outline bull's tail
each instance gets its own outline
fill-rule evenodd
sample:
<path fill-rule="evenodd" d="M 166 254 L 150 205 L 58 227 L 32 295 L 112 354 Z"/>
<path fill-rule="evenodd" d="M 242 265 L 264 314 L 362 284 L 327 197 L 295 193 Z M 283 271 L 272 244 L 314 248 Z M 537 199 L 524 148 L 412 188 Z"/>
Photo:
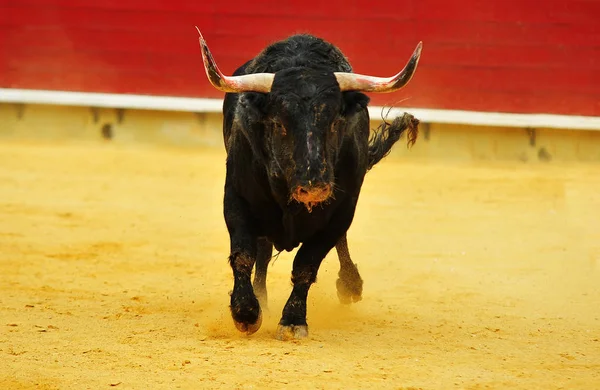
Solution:
<path fill-rule="evenodd" d="M 369 156 L 368 171 L 391 152 L 392 147 L 400 138 L 403 133 L 407 130 L 407 146 L 410 147 L 415 144 L 418 134 L 419 119 L 414 118 L 411 114 L 405 113 L 400 117 L 396 117 L 392 123 L 387 122 L 385 117 L 380 126 L 375 131 L 369 142 L 368 154 Z"/>

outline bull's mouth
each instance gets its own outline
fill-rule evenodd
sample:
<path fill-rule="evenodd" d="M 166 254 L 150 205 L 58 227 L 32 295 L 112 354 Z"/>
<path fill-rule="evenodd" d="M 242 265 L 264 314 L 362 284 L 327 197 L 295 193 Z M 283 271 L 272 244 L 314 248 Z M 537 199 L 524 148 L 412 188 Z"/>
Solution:
<path fill-rule="evenodd" d="M 293 191 L 292 196 L 294 199 L 305 206 L 310 213 L 313 207 L 326 201 L 330 198 L 332 194 L 332 190 L 331 185 L 327 184 L 316 186 L 299 186 Z"/>

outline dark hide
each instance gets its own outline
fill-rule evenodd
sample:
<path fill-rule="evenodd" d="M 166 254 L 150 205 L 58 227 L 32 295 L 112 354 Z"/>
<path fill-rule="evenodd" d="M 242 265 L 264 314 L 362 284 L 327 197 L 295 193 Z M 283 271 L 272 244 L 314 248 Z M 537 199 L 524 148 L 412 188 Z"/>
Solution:
<path fill-rule="evenodd" d="M 266 270 L 274 249 L 290 251 L 301 244 L 293 263 L 292 277 L 293 287 L 279 324 L 278 338 L 303 338 L 307 334 L 306 301 L 310 285 L 315 282 L 321 261 L 334 246 L 341 261 L 337 288 L 341 302 L 360 301 L 363 281 L 349 255 L 346 233 L 352 222 L 365 174 L 388 153 L 407 127 L 414 143 L 418 121 L 409 115 L 385 124 L 369 143 L 368 96 L 359 92 L 341 92 L 333 73 L 337 71 L 351 72 L 352 68 L 342 53 L 333 45 L 309 35 L 296 35 L 268 47 L 255 58 L 238 69 L 233 75 L 264 72 L 276 74 L 269 94 L 250 92 L 226 95 L 223 108 L 224 118 L 224 138 L 227 155 L 224 203 L 224 214 L 231 241 L 230 262 L 234 277 L 234 287 L 231 297 L 231 310 L 234 321 L 240 331 L 254 333 L 261 325 L 261 306 L 266 306 Z M 316 202 L 300 202 L 298 197 L 327 194 L 330 188 L 331 194 L 325 200 Z M 253 266 L 256 266 L 254 286 L 250 283 Z"/>

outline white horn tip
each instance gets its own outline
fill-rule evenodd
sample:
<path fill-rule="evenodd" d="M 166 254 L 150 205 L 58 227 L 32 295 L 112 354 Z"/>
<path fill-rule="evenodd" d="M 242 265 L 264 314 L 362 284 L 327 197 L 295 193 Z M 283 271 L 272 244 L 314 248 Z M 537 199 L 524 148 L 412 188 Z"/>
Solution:
<path fill-rule="evenodd" d="M 415 54 L 419 56 L 420 56 L 423 46 L 423 42 L 421 40 L 417 45 L 416 49 L 415 50 Z"/>
<path fill-rule="evenodd" d="M 199 26 L 195 26 L 195 27 L 198 32 L 201 39 L 204 40 L 203 36 L 202 36 L 201 32 L 198 27 Z"/>

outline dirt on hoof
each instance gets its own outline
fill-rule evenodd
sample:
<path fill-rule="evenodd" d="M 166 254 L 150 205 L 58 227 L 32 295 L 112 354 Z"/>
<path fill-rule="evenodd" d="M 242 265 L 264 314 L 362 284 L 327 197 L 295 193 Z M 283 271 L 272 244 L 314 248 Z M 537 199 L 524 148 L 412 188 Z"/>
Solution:
<path fill-rule="evenodd" d="M 236 320 L 233 321 L 235 326 L 238 330 L 239 331 L 248 335 L 252 335 L 253 334 L 259 330 L 262 324 L 262 312 L 259 312 L 258 320 L 253 324 L 248 324 L 240 322 L 234 321 Z"/>
<path fill-rule="evenodd" d="M 278 325 L 276 336 L 277 339 L 281 341 L 297 340 L 306 339 L 308 336 L 308 325 Z"/>
<path fill-rule="evenodd" d="M 352 286 L 354 288 L 349 288 L 345 282 L 341 279 L 336 280 L 337 295 L 339 300 L 341 304 L 347 305 L 352 303 L 356 303 L 362 300 L 362 280 L 360 285 Z"/>

